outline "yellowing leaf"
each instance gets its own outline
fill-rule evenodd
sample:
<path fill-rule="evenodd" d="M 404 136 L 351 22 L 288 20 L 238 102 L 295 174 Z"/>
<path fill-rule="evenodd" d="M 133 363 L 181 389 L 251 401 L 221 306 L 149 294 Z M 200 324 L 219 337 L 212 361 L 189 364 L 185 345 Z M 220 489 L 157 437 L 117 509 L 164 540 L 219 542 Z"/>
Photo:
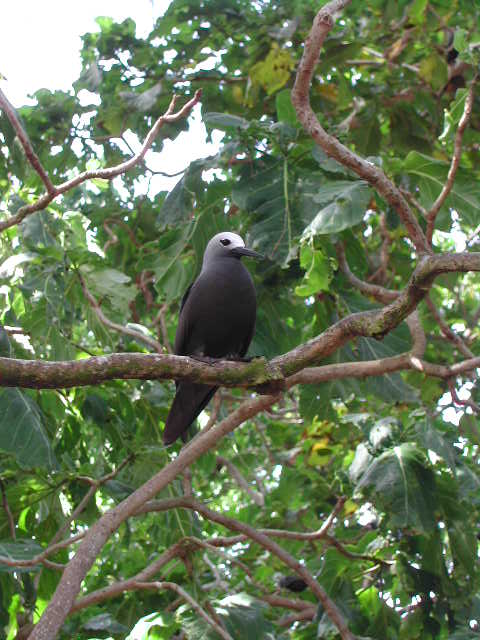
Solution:
<path fill-rule="evenodd" d="M 345 502 L 344 507 L 344 512 L 346 516 L 350 515 L 354 513 L 358 510 L 358 504 L 352 500 L 351 501 L 350 499 Z"/>
<path fill-rule="evenodd" d="M 330 441 L 328 437 L 324 437 L 316 441 L 312 448 L 312 451 L 317 451 L 321 449 L 323 450 L 329 446 L 330 442 Z"/>
<path fill-rule="evenodd" d="M 338 91 L 337 87 L 332 84 L 321 84 L 316 86 L 315 92 L 325 99 L 333 103 L 337 103 L 338 99 Z"/>
<path fill-rule="evenodd" d="M 294 68 L 294 62 L 289 51 L 280 49 L 277 44 L 274 44 L 268 55 L 264 60 L 257 63 L 250 69 L 250 78 L 253 85 L 261 85 L 269 96 L 287 84 L 290 77 L 292 69 Z"/>
<path fill-rule="evenodd" d="M 426 58 L 424 58 L 420 64 L 419 71 L 419 76 L 430 85 L 435 90 L 441 89 L 446 83 L 448 79 L 448 74 L 447 65 L 444 59 L 437 54 L 435 52 Z"/>

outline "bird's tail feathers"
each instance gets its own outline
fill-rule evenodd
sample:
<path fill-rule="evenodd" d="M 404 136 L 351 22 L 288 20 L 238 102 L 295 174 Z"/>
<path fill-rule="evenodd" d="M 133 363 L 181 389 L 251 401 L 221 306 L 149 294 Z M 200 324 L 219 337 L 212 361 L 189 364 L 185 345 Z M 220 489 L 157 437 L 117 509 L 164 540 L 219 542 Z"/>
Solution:
<path fill-rule="evenodd" d="M 164 445 L 172 444 L 176 439 L 185 434 L 189 427 L 206 406 L 218 388 L 200 384 L 185 382 L 180 382 L 177 387 L 176 394 L 166 421 L 163 436 Z"/>

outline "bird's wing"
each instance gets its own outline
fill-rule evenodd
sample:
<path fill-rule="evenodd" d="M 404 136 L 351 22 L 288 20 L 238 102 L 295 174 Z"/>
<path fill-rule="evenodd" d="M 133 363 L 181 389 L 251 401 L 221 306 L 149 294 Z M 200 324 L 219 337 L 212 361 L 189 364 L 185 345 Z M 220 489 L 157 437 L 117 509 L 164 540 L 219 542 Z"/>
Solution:
<path fill-rule="evenodd" d="M 187 289 L 183 295 L 180 307 L 180 314 L 186 302 L 190 292 L 193 285 L 193 282 L 192 282 Z"/>
<path fill-rule="evenodd" d="M 181 314 L 184 308 L 194 283 L 192 283 L 187 289 L 182 299 L 180 309 L 179 316 L 179 320 L 175 337 L 174 348 L 174 353 L 178 355 L 185 355 L 185 349 L 187 341 L 188 335 L 188 327 L 185 314 Z"/>

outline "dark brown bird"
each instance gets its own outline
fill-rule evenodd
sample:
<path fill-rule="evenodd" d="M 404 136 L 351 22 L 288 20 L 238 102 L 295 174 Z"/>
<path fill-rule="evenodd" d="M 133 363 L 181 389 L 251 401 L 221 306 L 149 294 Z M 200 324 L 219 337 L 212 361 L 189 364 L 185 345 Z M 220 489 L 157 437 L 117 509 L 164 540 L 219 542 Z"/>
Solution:
<path fill-rule="evenodd" d="M 250 273 L 241 262 L 242 255 L 262 259 L 259 254 L 247 248 L 239 235 L 229 232 L 223 232 L 214 236 L 209 242 L 204 253 L 202 269 L 198 277 L 186 292 L 182 301 L 174 348 L 176 355 L 238 359 L 244 357 L 254 334 L 256 315 L 256 293 Z M 182 381 L 176 383 L 176 394 L 166 421 L 163 439 L 167 446 L 181 436 L 185 437 L 187 430 L 211 399 L 218 387 Z"/>

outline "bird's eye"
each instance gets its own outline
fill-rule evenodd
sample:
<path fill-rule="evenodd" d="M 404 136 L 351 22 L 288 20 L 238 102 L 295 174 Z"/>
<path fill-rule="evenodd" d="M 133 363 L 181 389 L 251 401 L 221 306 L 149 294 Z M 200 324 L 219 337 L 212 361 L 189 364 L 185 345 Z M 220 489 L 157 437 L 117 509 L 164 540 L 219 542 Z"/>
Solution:
<path fill-rule="evenodd" d="M 231 244 L 231 242 L 230 240 L 225 238 L 226 239 L 221 239 L 220 241 L 223 246 L 227 246 Z"/>

